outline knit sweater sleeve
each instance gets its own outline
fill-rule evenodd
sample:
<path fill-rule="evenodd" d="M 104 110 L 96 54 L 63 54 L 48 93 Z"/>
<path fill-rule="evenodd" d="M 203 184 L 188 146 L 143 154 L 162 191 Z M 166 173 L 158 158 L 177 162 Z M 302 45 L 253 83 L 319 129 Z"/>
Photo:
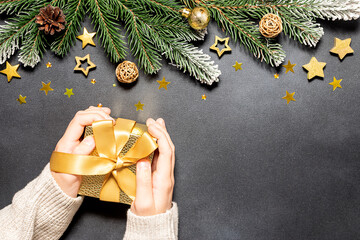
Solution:
<path fill-rule="evenodd" d="M 83 201 L 83 197 L 72 198 L 63 192 L 54 179 L 51 174 L 49 164 L 47 164 L 41 174 L 13 196 L 12 203 L 0 211 L 0 239 L 4 240 L 15 239 L 29 240 L 32 239 L 36 240 L 39 239 L 44 240 L 59 239 L 66 229 Z"/>
<path fill-rule="evenodd" d="M 172 208 L 165 213 L 157 215 L 144 217 L 135 215 L 129 208 L 127 215 L 127 223 L 125 235 L 123 240 L 178 240 L 178 212 L 177 203 L 173 202 Z"/>

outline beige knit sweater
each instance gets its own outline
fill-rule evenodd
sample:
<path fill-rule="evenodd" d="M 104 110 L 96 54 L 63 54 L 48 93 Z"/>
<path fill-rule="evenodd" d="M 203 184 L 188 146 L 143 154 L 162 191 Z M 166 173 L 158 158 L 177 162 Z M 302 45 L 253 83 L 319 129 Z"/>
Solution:
<path fill-rule="evenodd" d="M 59 239 L 67 228 L 83 201 L 83 197 L 71 198 L 61 190 L 52 176 L 50 170 L 48 163 L 41 174 L 27 185 L 24 189 L 16 193 L 11 204 L 0 210 L 0 240 L 25 240 L 36 239 L 42 240 Z M 161 239 L 168 239 L 170 240 L 177 239 L 178 231 L 178 211 L 176 203 L 173 203 L 173 207 L 165 213 L 153 216 L 143 217 L 136 216 L 128 209 L 127 220 L 127 225 L 124 240 Z"/>

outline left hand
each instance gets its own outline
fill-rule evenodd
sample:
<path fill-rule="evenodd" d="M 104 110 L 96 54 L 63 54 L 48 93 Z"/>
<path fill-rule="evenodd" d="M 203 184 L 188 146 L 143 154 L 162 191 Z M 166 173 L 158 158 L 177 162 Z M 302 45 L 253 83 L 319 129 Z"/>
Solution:
<path fill-rule="evenodd" d="M 94 121 L 107 120 L 113 120 L 113 123 L 115 123 L 114 119 L 109 116 L 111 112 L 110 108 L 102 107 L 95 107 L 91 106 L 86 110 L 77 112 L 75 116 L 70 123 L 63 136 L 59 141 L 56 146 L 55 151 L 60 152 L 76 154 L 88 155 L 94 150 L 95 146 L 95 142 L 93 137 L 91 136 L 86 137 L 82 142 L 80 139 L 84 131 L 84 127 L 91 125 Z M 60 173 L 52 171 L 52 175 L 59 186 L 68 196 L 75 198 L 79 190 L 81 182 L 81 176 L 63 173 Z"/>

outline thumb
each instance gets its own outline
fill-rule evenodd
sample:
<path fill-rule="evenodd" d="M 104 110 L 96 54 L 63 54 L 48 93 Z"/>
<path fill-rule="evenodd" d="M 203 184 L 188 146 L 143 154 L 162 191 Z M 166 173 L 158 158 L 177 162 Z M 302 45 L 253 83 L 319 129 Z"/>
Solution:
<path fill-rule="evenodd" d="M 150 161 L 146 159 L 141 159 L 143 160 L 138 161 L 136 171 L 136 192 L 135 205 L 137 211 L 142 213 L 141 214 L 141 215 L 145 215 L 153 210 L 153 201 L 152 182 L 152 178 L 151 165 Z"/>
<path fill-rule="evenodd" d="M 89 155 L 94 149 L 95 147 L 95 141 L 93 137 L 94 136 L 88 136 L 74 149 L 72 153 L 75 154 Z"/>

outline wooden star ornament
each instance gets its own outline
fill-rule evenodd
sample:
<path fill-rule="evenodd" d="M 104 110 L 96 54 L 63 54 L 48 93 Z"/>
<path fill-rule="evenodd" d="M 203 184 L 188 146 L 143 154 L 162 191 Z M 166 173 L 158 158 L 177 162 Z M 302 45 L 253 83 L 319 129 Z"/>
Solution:
<path fill-rule="evenodd" d="M 350 47 L 351 39 L 352 38 L 349 38 L 344 40 L 338 39 L 340 38 L 335 38 L 334 41 L 334 47 L 329 51 L 332 53 L 337 54 L 341 61 L 347 54 L 350 54 L 354 52 L 352 48 Z"/>
<path fill-rule="evenodd" d="M 326 65 L 326 63 L 324 62 L 318 62 L 318 60 L 314 57 L 312 57 L 309 63 L 304 65 L 303 64 L 303 68 L 307 70 L 308 72 L 307 76 L 308 80 L 309 80 L 317 76 L 320 77 L 324 77 L 324 74 L 323 69 Z"/>
<path fill-rule="evenodd" d="M 41 87 L 40 91 L 45 91 L 46 96 L 48 93 L 48 91 L 52 91 L 54 90 L 50 87 L 51 81 L 50 82 L 46 84 L 43 82 L 42 83 L 42 89 Z"/>
<path fill-rule="evenodd" d="M 83 50 L 88 44 L 95 46 L 96 46 L 93 40 L 94 35 L 95 37 L 96 32 L 89 33 L 85 27 L 84 26 L 83 35 L 80 35 L 76 37 L 82 41 L 82 46 Z"/>
<path fill-rule="evenodd" d="M 89 70 L 96 68 L 96 66 L 90 59 L 90 54 L 88 54 L 84 57 L 81 57 L 75 56 L 76 62 L 77 65 L 75 66 L 74 71 L 82 71 L 85 76 L 88 76 Z M 84 60 L 85 62 L 85 59 L 88 65 L 86 69 L 82 68 L 81 65 Z"/>
<path fill-rule="evenodd" d="M 11 81 L 13 77 L 20 78 L 22 77 L 17 73 L 18 67 L 19 69 L 19 64 L 12 66 L 7 60 L 6 62 L 6 67 L 5 69 L 0 71 L 0 73 L 5 74 L 3 75 L 7 75 L 7 79 L 9 83 Z"/>
<path fill-rule="evenodd" d="M 165 88 L 163 89 L 167 90 L 167 85 L 171 83 L 172 82 L 168 82 L 164 79 L 166 78 L 164 76 L 163 79 L 161 81 L 159 80 L 156 81 L 159 83 L 159 88 L 157 89 Z"/>
<path fill-rule="evenodd" d="M 217 36 L 215 36 L 215 43 L 209 48 L 212 50 L 216 51 L 219 57 L 220 57 L 226 52 L 231 52 L 232 49 L 230 48 L 228 44 L 229 42 L 229 37 L 225 38 L 220 38 Z M 218 43 L 219 42 L 224 42 L 224 46 L 226 46 L 221 50 L 217 47 Z"/>

